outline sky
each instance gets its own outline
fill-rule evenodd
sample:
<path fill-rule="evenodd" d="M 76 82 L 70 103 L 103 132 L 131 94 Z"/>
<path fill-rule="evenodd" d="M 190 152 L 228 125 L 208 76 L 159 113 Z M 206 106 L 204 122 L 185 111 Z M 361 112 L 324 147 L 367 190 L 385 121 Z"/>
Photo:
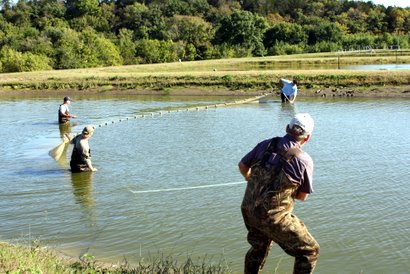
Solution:
<path fill-rule="evenodd" d="M 406 7 L 410 7 L 410 1 L 408 0 L 371 0 L 373 3 L 378 4 L 384 5 L 385 7 L 392 6 L 401 7 L 405 8 Z"/>

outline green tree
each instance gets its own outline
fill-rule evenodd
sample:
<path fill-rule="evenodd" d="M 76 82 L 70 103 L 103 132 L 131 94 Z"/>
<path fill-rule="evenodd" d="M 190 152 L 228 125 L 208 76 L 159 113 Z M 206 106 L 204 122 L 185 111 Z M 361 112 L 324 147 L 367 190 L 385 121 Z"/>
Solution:
<path fill-rule="evenodd" d="M 14 5 L 12 5 L 10 9 L 6 9 L 4 13 L 4 16 L 6 20 L 14 25 L 18 26 L 23 27 L 31 26 L 31 15 L 33 12 L 32 6 L 25 0 L 20 0 Z"/>
<path fill-rule="evenodd" d="M 84 46 L 84 45 L 78 33 L 74 30 L 67 28 L 61 29 L 53 29 L 48 30 L 54 41 L 56 60 L 55 68 L 60 69 L 80 68 L 87 67 L 82 58 L 81 50 Z"/>
<path fill-rule="evenodd" d="M 205 55 L 205 52 L 210 44 L 214 36 L 214 30 L 212 25 L 203 19 L 199 17 L 191 16 L 175 16 L 169 20 L 169 32 L 171 39 L 175 42 L 179 41 L 183 41 L 187 46 L 186 50 L 190 52 L 189 55 L 192 59 L 192 52 L 196 53 L 195 59 L 204 59 Z M 194 50 L 190 48 L 194 46 Z"/>
<path fill-rule="evenodd" d="M 283 22 L 278 24 L 273 25 L 265 34 L 264 44 L 267 49 L 280 42 L 294 45 L 299 44 L 306 44 L 308 36 L 300 24 Z"/>
<path fill-rule="evenodd" d="M 72 18 L 79 17 L 85 15 L 94 15 L 94 16 L 98 15 L 99 11 L 99 1 L 97 0 L 65 0 L 66 7 L 67 11 L 67 16 L 68 18 Z"/>
<path fill-rule="evenodd" d="M 339 26 L 338 24 L 324 21 L 321 21 L 316 24 L 312 25 L 308 25 L 303 27 L 308 35 L 308 43 L 309 45 L 313 45 L 317 43 L 325 41 L 326 42 L 334 42 L 336 43 L 341 41 L 343 37 L 343 32 Z"/>
<path fill-rule="evenodd" d="M 143 4 L 137 3 L 132 4 L 134 5 L 128 5 L 120 9 L 119 15 L 120 19 L 117 28 L 121 29 L 124 28 L 133 30 L 134 32 L 138 32 L 140 28 L 144 25 L 144 14 L 148 11 L 148 7 Z"/>
<path fill-rule="evenodd" d="M 85 62 L 87 67 L 111 66 L 115 66 L 122 65 L 123 60 L 118 49 L 113 42 L 101 35 L 95 32 L 93 29 L 89 28 L 81 33 L 80 38 L 83 42 L 83 47 L 81 50 L 82 57 Z"/>
<path fill-rule="evenodd" d="M 244 48 L 245 50 L 249 50 L 259 57 L 266 53 L 263 43 L 264 34 L 268 27 L 266 19 L 260 16 L 247 11 L 235 10 L 232 14 L 222 19 L 220 26 L 217 31 L 215 37 L 215 44 L 221 44 L 225 43 L 231 46 L 238 46 Z"/>
<path fill-rule="evenodd" d="M 135 35 L 135 39 L 149 39 L 166 40 L 168 39 L 167 26 L 161 10 L 158 5 L 152 5 L 149 7 L 143 4 L 137 3 L 133 3 L 135 4 L 125 6 L 120 13 L 120 22 L 117 27 L 118 29 L 125 28 L 133 30 Z"/>
<path fill-rule="evenodd" d="M 376 34 L 384 33 L 387 29 L 387 25 L 384 19 L 386 15 L 382 8 L 378 7 L 374 8 L 375 9 L 370 10 L 368 16 L 366 20 L 367 28 L 367 30 L 372 32 Z"/>
<path fill-rule="evenodd" d="M 388 7 L 386 11 L 387 22 L 389 29 L 389 31 L 393 33 L 393 32 L 400 33 L 409 32 L 409 29 L 405 30 L 404 28 L 406 20 L 406 16 L 410 14 L 404 11 L 404 9 L 395 7 Z"/>
<path fill-rule="evenodd" d="M 361 33 L 366 31 L 367 29 L 367 24 L 366 22 L 368 15 L 358 9 L 352 7 L 346 12 L 344 12 L 337 16 L 337 21 L 342 25 L 346 26 L 350 33 Z"/>
<path fill-rule="evenodd" d="M 132 30 L 126 29 L 120 29 L 119 33 L 117 37 L 117 47 L 123 60 L 124 65 L 136 64 L 136 57 L 135 59 L 136 51 L 136 46 L 133 40 L 134 35 Z"/>
<path fill-rule="evenodd" d="M 177 51 L 175 45 L 172 41 L 168 41 L 152 40 L 144 39 L 137 42 L 136 45 L 137 56 L 141 57 L 141 63 L 158 63 L 173 62 L 178 60 Z"/>

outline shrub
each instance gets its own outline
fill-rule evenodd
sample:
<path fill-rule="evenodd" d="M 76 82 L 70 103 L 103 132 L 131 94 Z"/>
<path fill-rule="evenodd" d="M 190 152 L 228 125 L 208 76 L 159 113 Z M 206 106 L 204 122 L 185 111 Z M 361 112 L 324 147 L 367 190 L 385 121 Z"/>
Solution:
<path fill-rule="evenodd" d="M 8 48 L 3 48 L 0 52 L 0 62 L 2 63 L 1 70 L 3 72 L 22 72 L 27 71 L 48 70 L 52 67 L 48 64 L 52 61 L 46 56 L 33 54 L 29 52 L 22 53 L 12 49 Z"/>
<path fill-rule="evenodd" d="M 141 57 L 143 63 L 154 63 L 173 62 L 178 60 L 177 51 L 174 42 L 170 41 L 164 41 L 144 39 L 136 43 L 136 51 L 137 56 Z"/>
<path fill-rule="evenodd" d="M 297 45 L 293 45 L 282 42 L 278 42 L 280 43 L 276 43 L 275 45 L 268 49 L 268 55 L 282 55 L 299 54 L 304 52 L 304 50 L 302 46 Z"/>

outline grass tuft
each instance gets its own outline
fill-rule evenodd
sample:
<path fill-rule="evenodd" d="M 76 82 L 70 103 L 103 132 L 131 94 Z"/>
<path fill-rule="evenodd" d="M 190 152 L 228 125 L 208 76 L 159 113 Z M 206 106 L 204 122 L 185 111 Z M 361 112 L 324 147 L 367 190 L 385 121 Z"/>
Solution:
<path fill-rule="evenodd" d="M 161 254 L 145 259 L 141 259 L 136 265 L 130 265 L 126 259 L 119 265 L 114 265 L 98 262 L 92 254 L 83 254 L 80 259 L 73 262 L 73 259 L 59 256 L 54 252 L 46 248 L 40 246 L 38 242 L 34 242 L 30 247 L 0 243 L 0 273 L 29 273 L 33 274 L 48 273 L 87 273 L 91 274 L 96 273 L 108 273 L 119 274 L 127 273 L 144 274 L 159 273 L 182 274 L 223 274 L 232 273 L 228 264 L 225 260 L 221 259 L 221 261 L 214 263 L 211 258 L 200 258 L 194 261 L 190 256 L 182 264 L 172 257 Z"/>

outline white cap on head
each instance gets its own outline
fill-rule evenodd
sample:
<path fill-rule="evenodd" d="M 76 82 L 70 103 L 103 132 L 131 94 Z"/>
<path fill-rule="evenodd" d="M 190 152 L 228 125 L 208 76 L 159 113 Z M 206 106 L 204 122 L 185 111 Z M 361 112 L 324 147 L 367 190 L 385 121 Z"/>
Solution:
<path fill-rule="evenodd" d="M 289 124 L 289 128 L 292 130 L 298 131 L 299 128 L 300 134 L 301 135 L 306 136 L 311 134 L 313 130 L 314 126 L 314 121 L 312 117 L 307 113 L 299 113 L 294 116 L 291 120 Z M 294 127 L 297 126 L 296 128 Z"/>
<path fill-rule="evenodd" d="M 90 125 L 89 125 L 85 127 L 84 128 L 82 132 L 83 135 L 87 136 L 93 134 L 93 133 L 95 129 L 95 127 Z"/>

